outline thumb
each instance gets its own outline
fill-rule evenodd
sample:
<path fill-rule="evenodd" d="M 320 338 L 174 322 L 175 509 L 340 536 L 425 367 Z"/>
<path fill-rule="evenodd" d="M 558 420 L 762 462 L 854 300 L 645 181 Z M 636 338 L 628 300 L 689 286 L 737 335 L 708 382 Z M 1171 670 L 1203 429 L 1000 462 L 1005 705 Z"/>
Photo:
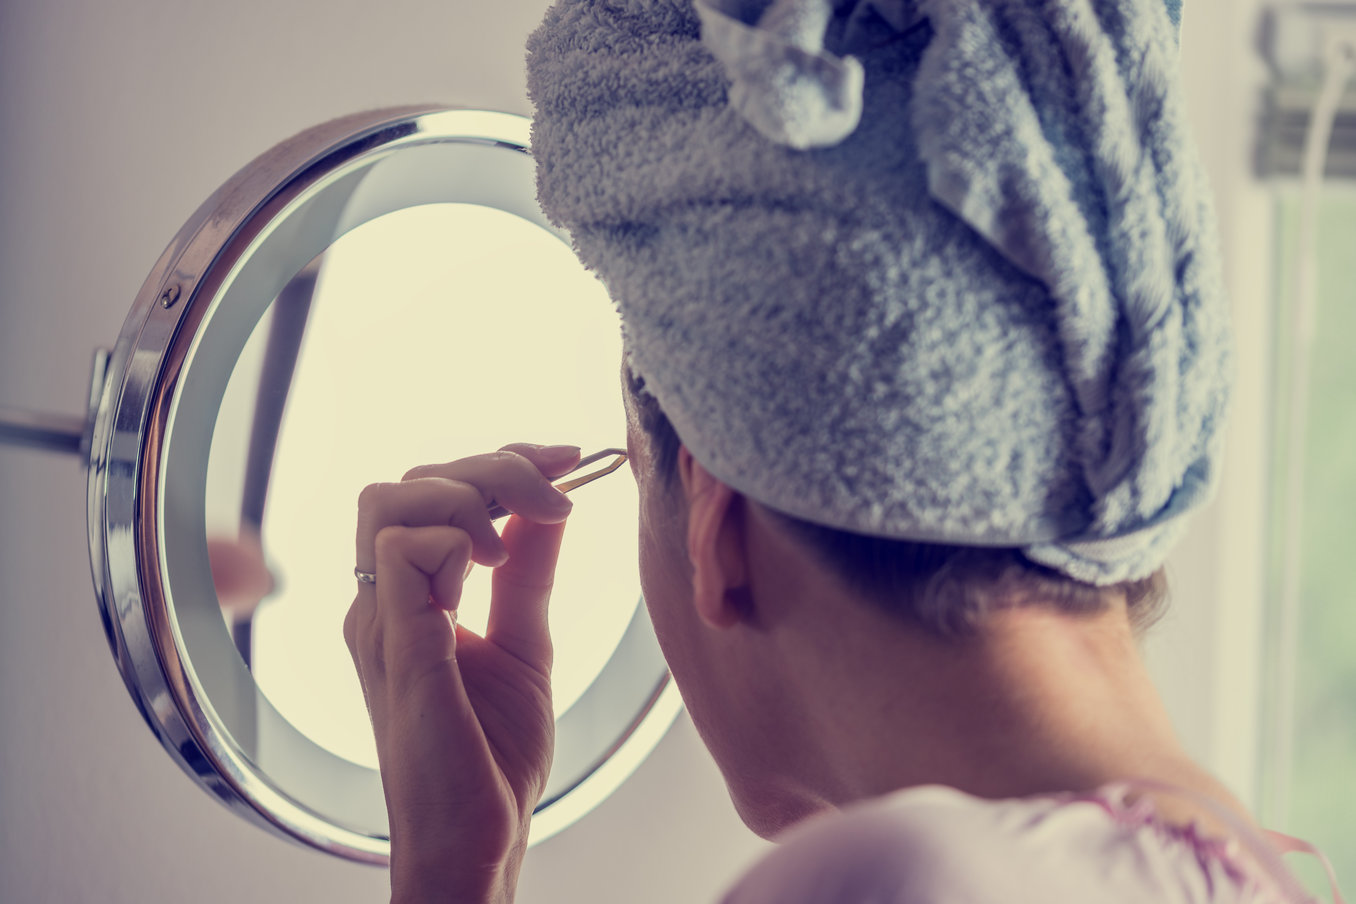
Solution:
<path fill-rule="evenodd" d="M 503 539 L 509 553 L 508 561 L 493 572 L 490 610 L 486 632 L 486 639 L 544 673 L 549 673 L 552 662 L 552 646 L 549 632 L 548 605 L 554 581 L 554 576 L 566 523 L 542 524 L 513 515 L 504 528 Z"/>

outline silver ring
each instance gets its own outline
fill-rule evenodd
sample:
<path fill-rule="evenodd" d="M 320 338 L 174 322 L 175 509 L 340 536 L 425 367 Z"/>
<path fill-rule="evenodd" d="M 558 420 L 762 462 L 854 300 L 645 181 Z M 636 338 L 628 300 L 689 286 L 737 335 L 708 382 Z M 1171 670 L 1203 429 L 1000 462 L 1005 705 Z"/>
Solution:
<path fill-rule="evenodd" d="M 376 573 L 366 572 L 354 567 L 354 576 L 360 583 L 371 584 L 376 584 Z"/>

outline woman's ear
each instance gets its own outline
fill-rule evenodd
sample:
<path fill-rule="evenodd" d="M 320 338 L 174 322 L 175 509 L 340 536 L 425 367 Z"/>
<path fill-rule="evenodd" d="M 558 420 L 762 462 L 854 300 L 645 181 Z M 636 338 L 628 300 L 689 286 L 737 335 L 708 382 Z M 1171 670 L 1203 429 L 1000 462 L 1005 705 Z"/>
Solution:
<path fill-rule="evenodd" d="M 727 628 L 748 620 L 751 615 L 746 538 L 746 509 L 744 497 L 713 476 L 691 456 L 686 447 L 680 447 L 677 464 L 681 484 L 688 505 L 687 544 L 692 570 L 693 601 L 701 618 L 712 627 Z"/>

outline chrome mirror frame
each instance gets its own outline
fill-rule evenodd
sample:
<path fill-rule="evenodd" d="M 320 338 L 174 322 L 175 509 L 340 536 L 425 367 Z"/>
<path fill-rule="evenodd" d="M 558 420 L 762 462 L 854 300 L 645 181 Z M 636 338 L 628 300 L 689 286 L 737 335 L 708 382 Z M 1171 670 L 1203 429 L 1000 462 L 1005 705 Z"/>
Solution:
<path fill-rule="evenodd" d="M 356 114 L 314 127 L 270 150 L 241 170 L 198 209 L 163 253 L 138 295 L 110 357 L 96 361 L 95 413 L 80 445 L 88 450 L 88 523 L 92 575 L 106 634 L 125 683 L 144 718 L 176 763 L 230 809 L 272 832 L 348 859 L 379 864 L 389 861 L 389 839 L 378 773 L 331 754 L 291 727 L 257 690 L 215 608 L 204 544 L 191 528 L 201 524 L 202 493 L 212 421 L 202 415 L 221 394 L 243 338 L 287 281 L 339 236 L 377 216 L 413 205 L 451 201 L 498 207 L 565 238 L 546 223 L 535 203 L 526 119 L 510 114 L 418 106 Z M 681 707 L 653 634 L 643 602 L 639 600 L 622 640 L 601 675 L 557 722 L 557 760 L 533 824 L 533 842 L 550 837 L 612 792 L 659 741 Z M 265 752 L 253 736 L 257 727 L 270 738 Z"/>

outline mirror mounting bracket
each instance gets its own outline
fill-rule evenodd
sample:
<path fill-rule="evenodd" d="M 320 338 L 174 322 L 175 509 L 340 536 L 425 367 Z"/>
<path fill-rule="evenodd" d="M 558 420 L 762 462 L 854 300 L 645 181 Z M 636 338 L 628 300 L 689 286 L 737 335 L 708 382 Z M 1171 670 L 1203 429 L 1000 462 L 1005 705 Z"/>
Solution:
<path fill-rule="evenodd" d="M 91 366 L 90 395 L 84 417 L 0 405 L 0 444 L 39 449 L 43 451 L 75 455 L 87 462 L 91 443 L 94 424 L 97 417 L 106 381 L 110 351 L 102 348 L 95 350 Z"/>
<path fill-rule="evenodd" d="M 11 407 L 0 407 L 0 444 L 31 448 L 50 452 L 80 455 L 86 419 L 73 416 Z"/>

